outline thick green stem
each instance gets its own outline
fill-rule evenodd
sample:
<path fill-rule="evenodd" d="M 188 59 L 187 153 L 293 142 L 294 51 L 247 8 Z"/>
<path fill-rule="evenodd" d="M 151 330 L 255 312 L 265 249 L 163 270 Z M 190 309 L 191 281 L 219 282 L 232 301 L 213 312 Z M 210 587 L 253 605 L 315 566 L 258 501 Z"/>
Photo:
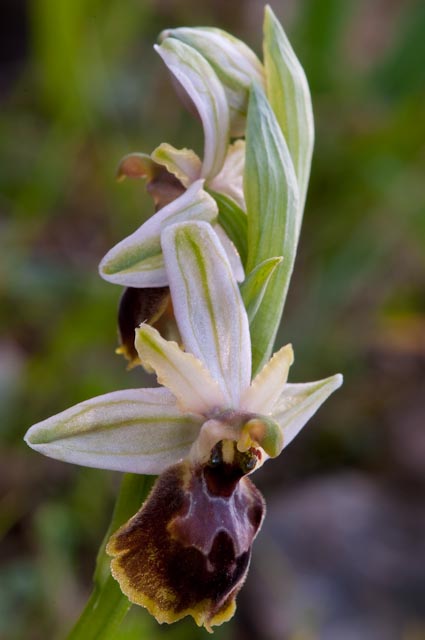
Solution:
<path fill-rule="evenodd" d="M 114 638 L 115 633 L 131 606 L 126 596 L 122 594 L 119 585 L 112 577 L 110 573 L 110 560 L 105 551 L 106 544 L 111 534 L 137 512 L 149 493 L 155 478 L 150 476 L 143 476 L 131 474 L 124 474 L 111 522 L 98 554 L 94 576 L 94 589 L 79 620 L 68 636 L 68 640 L 93 640 L 101 638 L 105 640 Z"/>

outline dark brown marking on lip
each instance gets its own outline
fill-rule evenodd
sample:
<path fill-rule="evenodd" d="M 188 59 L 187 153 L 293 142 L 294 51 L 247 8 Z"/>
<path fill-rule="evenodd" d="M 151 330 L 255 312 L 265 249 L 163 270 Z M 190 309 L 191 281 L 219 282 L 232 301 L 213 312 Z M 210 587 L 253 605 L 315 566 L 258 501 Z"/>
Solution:
<path fill-rule="evenodd" d="M 193 468 L 187 463 L 181 463 L 168 469 L 159 477 L 146 503 L 137 514 L 112 537 L 108 545 L 108 553 L 113 556 L 112 565 L 113 574 L 130 600 L 146 607 L 161 622 L 171 622 L 191 614 L 198 624 L 208 626 L 221 623 L 232 615 L 236 596 L 244 581 L 249 564 L 252 542 L 261 524 L 264 513 L 264 502 L 261 495 L 248 478 L 241 478 L 230 497 L 210 494 L 205 482 L 204 467 Z"/>
<path fill-rule="evenodd" d="M 118 328 L 120 344 L 119 352 L 123 354 L 131 363 L 137 364 L 138 360 L 138 354 L 134 346 L 135 336 L 135 330 L 141 323 L 146 322 L 153 326 L 164 313 L 170 303 L 170 293 L 168 287 L 146 288 L 139 288 L 127 287 L 121 297 L 118 312 Z"/>

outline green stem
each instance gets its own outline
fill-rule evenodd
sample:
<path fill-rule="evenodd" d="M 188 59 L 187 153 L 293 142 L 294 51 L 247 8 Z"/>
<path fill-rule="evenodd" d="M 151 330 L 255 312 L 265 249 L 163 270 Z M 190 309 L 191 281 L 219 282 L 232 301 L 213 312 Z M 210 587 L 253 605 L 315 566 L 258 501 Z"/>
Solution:
<path fill-rule="evenodd" d="M 124 474 L 111 522 L 98 554 L 94 576 L 94 589 L 77 623 L 68 636 L 68 640 L 93 640 L 101 638 L 107 640 L 114 637 L 118 628 L 131 606 L 126 596 L 122 594 L 118 584 L 110 574 L 110 560 L 105 551 L 106 544 L 111 534 L 137 512 L 149 493 L 155 479 L 154 477 L 131 474 Z"/>

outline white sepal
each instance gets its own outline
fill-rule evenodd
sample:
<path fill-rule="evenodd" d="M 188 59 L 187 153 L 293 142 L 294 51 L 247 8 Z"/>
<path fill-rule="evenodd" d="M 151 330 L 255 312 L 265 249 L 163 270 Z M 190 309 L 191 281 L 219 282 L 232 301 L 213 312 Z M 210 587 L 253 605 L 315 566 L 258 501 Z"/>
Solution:
<path fill-rule="evenodd" d="M 136 473 L 158 474 L 171 465 L 187 457 L 193 443 L 196 439 L 203 421 L 201 417 L 190 413 L 185 414 L 180 411 L 173 395 L 166 389 L 131 389 L 105 394 L 83 402 L 31 427 L 25 437 L 26 443 L 32 448 L 45 455 L 59 460 L 86 466 Z"/>
<path fill-rule="evenodd" d="M 218 382 L 231 407 L 238 407 L 241 394 L 249 385 L 251 372 L 251 350 L 248 319 L 230 263 L 216 234 L 210 225 L 200 222 L 175 225 L 166 229 L 162 235 L 162 246 L 174 308 L 175 315 L 185 348 L 201 360 Z"/>
<path fill-rule="evenodd" d="M 245 278 L 245 274 L 241 259 L 239 254 L 234 244 L 227 235 L 223 229 L 219 224 L 213 225 L 214 230 L 218 237 L 223 247 L 229 261 L 235 278 L 238 282 L 242 282 Z"/>
<path fill-rule="evenodd" d="M 245 43 L 226 32 L 216 28 L 206 27 L 186 28 L 180 28 L 167 30 L 161 33 L 160 40 L 174 38 L 183 42 L 197 50 L 210 63 L 223 85 L 230 109 L 231 125 L 231 137 L 244 136 L 249 88 L 253 81 L 264 86 L 264 68 L 257 56 Z"/>
<path fill-rule="evenodd" d="M 198 219 L 212 222 L 217 216 L 217 206 L 213 198 L 203 190 L 203 180 L 199 180 L 194 183 L 180 196 L 159 211 L 142 225 L 138 230 L 120 242 L 107 253 L 100 263 L 99 268 L 100 275 L 105 279 L 116 284 L 133 287 L 151 287 L 164 286 L 168 283 L 164 267 L 160 241 L 160 234 L 167 225 L 189 220 Z"/>
<path fill-rule="evenodd" d="M 304 383 L 287 384 L 284 389 L 271 414 L 274 419 L 283 428 L 284 448 L 292 441 L 302 428 L 331 394 L 342 385 L 343 379 L 342 374 L 337 374 L 333 376 L 319 381 Z"/>
<path fill-rule="evenodd" d="M 223 164 L 228 145 L 230 121 L 227 100 L 223 87 L 214 70 L 204 57 L 190 46 L 173 38 L 167 38 L 160 46 L 155 45 L 156 50 L 178 82 L 193 105 L 202 122 L 205 141 L 201 176 L 208 179 L 217 174 L 220 170 Z"/>

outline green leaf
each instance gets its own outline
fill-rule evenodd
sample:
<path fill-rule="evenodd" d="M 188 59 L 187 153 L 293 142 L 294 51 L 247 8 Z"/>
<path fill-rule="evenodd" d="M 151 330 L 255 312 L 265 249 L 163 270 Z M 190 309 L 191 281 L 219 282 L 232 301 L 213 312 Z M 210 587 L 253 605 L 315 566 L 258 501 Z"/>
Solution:
<path fill-rule="evenodd" d="M 218 207 L 218 221 L 228 236 L 234 244 L 240 256 L 243 265 L 245 266 L 247 258 L 247 217 L 244 211 L 229 197 L 221 193 L 206 189 L 206 190 L 214 199 Z"/>
<path fill-rule="evenodd" d="M 94 576 L 94 589 L 78 621 L 68 636 L 68 640 L 95 640 L 99 638 L 106 640 L 111 640 L 115 638 L 120 625 L 131 606 L 129 600 L 121 591 L 119 585 L 110 574 L 110 559 L 106 554 L 105 547 L 111 535 L 133 515 L 137 512 L 149 493 L 155 480 L 155 476 L 148 476 L 129 474 L 124 474 L 111 522 L 98 554 Z"/>
<path fill-rule="evenodd" d="M 264 59 L 266 78 L 267 96 L 287 142 L 293 161 L 299 184 L 300 195 L 298 229 L 300 228 L 308 184 L 314 141 L 314 126 L 310 92 L 304 71 L 292 48 L 284 31 L 271 8 L 267 6 L 265 10 L 264 29 Z"/>
<path fill-rule="evenodd" d="M 276 257 L 267 259 L 261 263 L 252 271 L 248 275 L 242 284 L 240 288 L 250 324 L 251 324 L 264 297 L 270 279 L 276 268 L 282 261 L 283 257 Z"/>
<path fill-rule="evenodd" d="M 244 189 L 247 208 L 248 236 L 248 255 L 246 269 L 249 273 L 268 258 L 279 256 L 283 256 L 283 261 L 274 271 L 251 326 L 251 332 L 253 359 L 253 376 L 270 356 L 282 313 L 295 258 L 297 241 L 298 185 L 289 151 L 278 122 L 269 103 L 262 90 L 254 85 L 251 92 L 249 107 L 246 146 L 246 159 L 244 179 Z"/>

